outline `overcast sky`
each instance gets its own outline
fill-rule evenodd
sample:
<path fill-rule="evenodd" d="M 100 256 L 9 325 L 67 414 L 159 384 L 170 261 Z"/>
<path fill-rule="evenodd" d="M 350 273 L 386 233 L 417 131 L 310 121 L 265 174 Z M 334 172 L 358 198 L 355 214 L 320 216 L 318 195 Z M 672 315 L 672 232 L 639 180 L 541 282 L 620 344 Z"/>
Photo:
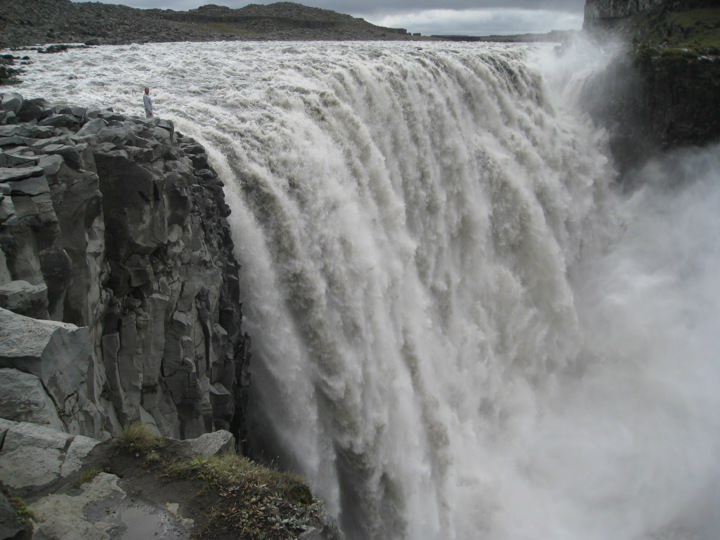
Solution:
<path fill-rule="evenodd" d="M 363 18 L 377 25 L 406 28 L 410 32 L 420 32 L 425 35 L 442 34 L 484 35 L 535 32 L 543 33 L 552 30 L 580 29 L 582 25 L 584 0 L 302 0 L 298 2 L 309 6 L 325 8 Z M 107 3 L 122 4 L 140 8 L 158 8 L 180 10 L 192 9 L 210 3 L 238 8 L 251 3 L 268 4 L 275 0 L 100 0 Z"/>

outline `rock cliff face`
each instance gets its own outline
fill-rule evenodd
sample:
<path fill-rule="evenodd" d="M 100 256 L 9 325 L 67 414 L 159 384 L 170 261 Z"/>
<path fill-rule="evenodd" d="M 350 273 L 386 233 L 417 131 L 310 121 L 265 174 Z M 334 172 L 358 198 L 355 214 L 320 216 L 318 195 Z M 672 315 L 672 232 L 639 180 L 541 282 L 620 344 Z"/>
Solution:
<path fill-rule="evenodd" d="M 586 0 L 584 15 L 584 28 L 591 31 L 612 29 L 618 31 L 627 37 L 643 40 L 651 38 L 651 33 L 671 34 L 674 28 L 657 28 L 664 25 L 662 20 L 668 13 L 679 13 L 702 9 L 712 9 L 718 7 L 716 0 Z"/>
<path fill-rule="evenodd" d="M 625 42 L 625 51 L 587 86 L 587 101 L 595 118 L 609 128 L 613 150 L 621 169 L 627 170 L 659 152 L 678 146 L 707 144 L 720 138 L 720 102 L 717 98 L 720 88 L 720 8 L 715 0 L 653 0 L 649 2 L 593 0 L 587 0 L 585 26 L 597 40 L 603 40 L 610 36 Z"/>
<path fill-rule="evenodd" d="M 606 21 L 610 21 L 634 15 L 663 4 L 666 0 L 587 0 L 585 6 L 585 26 L 591 26 Z"/>
<path fill-rule="evenodd" d="M 210 166 L 202 146 L 174 131 L 173 124 L 164 120 L 128 118 L 111 112 L 62 106 L 51 107 L 42 100 L 25 100 L 18 94 L 3 94 L 0 106 L 0 308 L 0 338 L 0 386 L 12 387 L 20 377 L 39 397 L 24 409 L 36 411 L 46 425 L 58 427 L 58 419 L 67 432 L 101 438 L 117 432 L 130 421 L 141 420 L 168 437 L 189 438 L 220 428 L 240 430 L 244 398 L 243 377 L 247 344 L 242 334 L 237 271 L 221 182 Z M 52 402 L 60 418 L 47 411 Z"/>

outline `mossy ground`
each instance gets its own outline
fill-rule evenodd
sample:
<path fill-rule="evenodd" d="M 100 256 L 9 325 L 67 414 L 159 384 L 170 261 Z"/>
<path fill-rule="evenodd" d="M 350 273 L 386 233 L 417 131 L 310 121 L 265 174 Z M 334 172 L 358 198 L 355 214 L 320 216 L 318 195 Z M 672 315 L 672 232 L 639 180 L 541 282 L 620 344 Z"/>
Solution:
<path fill-rule="evenodd" d="M 92 481 L 97 475 L 103 472 L 101 468 L 97 467 L 92 467 L 94 468 L 87 469 L 82 472 L 74 482 L 74 487 L 78 488 L 87 483 Z"/>
<path fill-rule="evenodd" d="M 127 492 L 155 503 L 175 502 L 180 504 L 182 516 L 195 520 L 193 538 L 200 540 L 287 540 L 298 537 L 304 530 L 313 527 L 322 528 L 324 521 L 324 507 L 312 495 L 307 485 L 297 476 L 261 465 L 233 453 L 207 457 L 188 457 L 185 449 L 176 442 L 156 436 L 139 424 L 132 424 L 117 440 L 104 443 L 94 450 L 91 459 L 76 480 L 103 470 L 120 476 Z"/>
<path fill-rule="evenodd" d="M 322 522 L 323 508 L 314 501 L 309 489 L 300 478 L 259 465 L 233 453 L 175 462 L 167 469 L 169 477 L 182 478 L 198 477 L 204 481 L 208 489 L 213 490 L 221 500 L 208 518 L 201 533 L 209 538 L 217 538 L 226 533 L 236 533 L 237 537 L 261 540 L 281 540 L 296 537 L 312 525 L 320 526 Z"/>
<path fill-rule="evenodd" d="M 720 7 L 712 8 L 693 9 L 685 11 L 656 13 L 652 12 L 634 17 L 629 23 L 634 42 L 657 51 L 657 54 L 676 57 L 706 55 L 720 55 Z"/>
<path fill-rule="evenodd" d="M 720 8 L 714 9 L 698 9 L 689 11 L 673 13 L 669 13 L 666 20 L 668 27 L 676 29 L 677 38 L 673 40 L 675 46 L 682 46 L 697 49 L 715 49 L 720 50 Z"/>
<path fill-rule="evenodd" d="M 30 520 L 37 521 L 37 517 L 34 514 L 29 508 L 26 501 L 19 497 L 10 497 L 9 501 L 15 510 L 20 525 L 25 525 Z"/>

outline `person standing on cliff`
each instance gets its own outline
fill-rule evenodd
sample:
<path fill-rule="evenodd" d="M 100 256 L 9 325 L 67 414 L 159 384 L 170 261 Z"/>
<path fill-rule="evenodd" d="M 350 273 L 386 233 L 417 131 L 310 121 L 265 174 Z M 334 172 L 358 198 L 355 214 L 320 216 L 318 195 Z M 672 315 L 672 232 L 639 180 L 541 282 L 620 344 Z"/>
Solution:
<path fill-rule="evenodd" d="M 145 86 L 144 90 L 143 101 L 146 114 L 146 117 L 154 117 L 152 98 L 150 96 L 150 88 Z"/>

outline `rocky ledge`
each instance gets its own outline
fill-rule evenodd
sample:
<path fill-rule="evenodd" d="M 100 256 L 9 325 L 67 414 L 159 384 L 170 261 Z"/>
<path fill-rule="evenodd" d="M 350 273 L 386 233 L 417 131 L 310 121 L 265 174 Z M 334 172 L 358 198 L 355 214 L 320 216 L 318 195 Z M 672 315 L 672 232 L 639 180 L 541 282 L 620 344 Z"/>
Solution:
<path fill-rule="evenodd" d="M 222 427 L 242 438 L 248 340 L 242 335 L 237 263 L 234 256 L 221 180 L 209 165 L 204 149 L 195 141 L 176 132 L 169 121 L 126 117 L 107 110 L 94 110 L 60 105 L 52 106 L 41 99 L 27 100 L 17 93 L 0 94 L 0 415 L 11 420 L 35 422 L 73 434 L 102 439 L 118 434 L 131 421 L 141 421 L 157 433 L 178 439 L 193 438 Z"/>
<path fill-rule="evenodd" d="M 0 539 L 97 540 L 160 538 L 166 540 L 218 540 L 242 537 L 247 540 L 341 540 L 342 536 L 326 515 L 322 504 L 313 498 L 308 487 L 298 477 L 261 467 L 234 453 L 235 442 L 231 433 L 221 430 L 193 439 L 182 441 L 154 436 L 143 426 L 133 423 L 117 438 L 103 442 L 87 437 L 72 435 L 34 424 L 0 419 Z"/>

